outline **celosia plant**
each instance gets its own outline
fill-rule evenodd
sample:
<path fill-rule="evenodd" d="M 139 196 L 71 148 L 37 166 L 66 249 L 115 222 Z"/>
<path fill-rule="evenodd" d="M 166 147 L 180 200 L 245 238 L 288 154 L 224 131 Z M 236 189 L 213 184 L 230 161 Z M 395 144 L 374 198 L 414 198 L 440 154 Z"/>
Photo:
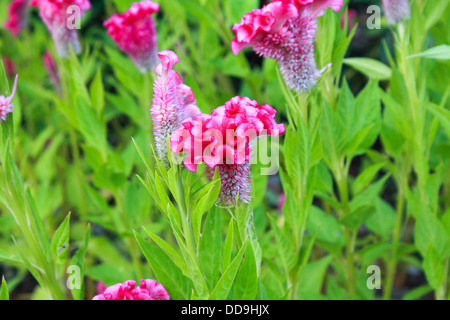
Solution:
<path fill-rule="evenodd" d="M 19 37 L 9 35 L 23 26 L 17 0 L 0 0 L 0 287 L 0 299 L 103 300 L 307 300 L 450 299 L 450 98 L 449 1 L 427 0 L 403 1 L 383 1 L 387 18 L 379 18 L 378 1 L 358 0 L 343 1 L 331 0 L 176 0 L 151 1 L 123 0 L 92 1 L 92 12 L 88 0 L 32 0 L 41 12 L 34 12 Z M 218 317 L 222 314 L 283 318 L 282 310 L 266 303 L 229 303 L 226 308 L 205 307 L 206 302 L 173 304 L 153 301 L 147 304 L 149 317 L 161 310 L 163 317 L 186 315 Z M 74 17 L 78 7 L 84 15 L 82 30 L 69 30 Z M 59 52 L 69 56 L 61 60 L 53 47 L 53 40 L 42 19 L 54 37 Z M 319 69 L 331 63 L 334 68 L 319 78 Z M 141 317 L 135 311 L 122 304 L 129 317 Z M 77 56 L 68 49 L 80 49 L 79 42 L 87 49 Z M 385 26 L 392 15 L 398 23 L 392 28 Z M 0 301 L 4 317 L 9 303 Z M 359 14 L 352 22 L 353 8 Z M 17 316 L 22 311 L 10 306 Z"/>
<path fill-rule="evenodd" d="M 127 11 L 121 14 L 115 14 L 104 23 L 108 33 L 122 50 L 127 53 L 141 71 L 144 72 L 155 67 L 158 63 L 158 59 L 157 55 L 158 51 L 156 27 L 152 14 L 159 12 L 159 4 L 149 0 L 133 3 Z"/>
<path fill-rule="evenodd" d="M 186 156 L 184 163 L 188 170 L 196 172 L 198 163 L 203 162 L 211 169 L 217 168 L 221 179 L 221 191 L 219 195 L 218 202 L 229 206 L 235 204 L 235 198 L 239 193 L 239 200 L 247 204 L 251 199 L 251 174 L 250 159 L 253 140 L 265 136 L 279 136 L 285 132 L 284 124 L 277 124 L 274 119 L 276 112 L 270 105 L 260 105 L 256 102 L 246 97 L 234 97 L 223 105 L 212 111 L 211 115 L 201 114 L 193 118 L 186 119 L 181 126 L 173 135 L 171 139 L 171 150 L 176 153 L 185 152 Z"/>
<path fill-rule="evenodd" d="M 141 279 L 140 286 L 136 286 L 136 281 L 130 280 L 110 286 L 111 287 L 104 288 L 104 291 L 95 296 L 92 300 L 170 300 L 170 297 L 167 291 L 162 284 L 158 283 L 152 279 Z"/>
<path fill-rule="evenodd" d="M 20 32 L 26 25 L 27 19 L 27 9 L 28 5 L 27 4 L 28 0 L 14 0 L 9 4 L 8 11 L 8 15 L 9 13 L 8 19 L 4 24 L 5 28 L 6 28 L 10 31 L 12 35 L 16 37 Z"/>
<path fill-rule="evenodd" d="M 69 45 L 72 47 L 73 51 L 77 54 L 81 52 L 81 46 L 76 28 L 72 25 L 74 21 L 69 21 L 69 19 L 73 13 L 69 8 L 74 5 L 77 9 L 73 12 L 79 11 L 80 16 L 74 16 L 73 19 L 81 18 L 87 10 L 90 10 L 91 6 L 89 0 L 31 0 L 29 4 L 39 8 L 39 14 L 44 23 L 45 23 L 53 38 L 58 55 L 65 58 L 69 56 Z"/>
<path fill-rule="evenodd" d="M 314 54 L 314 43 L 317 26 L 317 18 L 323 14 L 325 9 L 330 8 L 338 12 L 343 4 L 343 0 L 282 0 L 268 4 L 261 9 L 257 9 L 243 16 L 240 23 L 234 25 L 233 30 L 236 35 L 231 44 L 233 52 L 237 54 L 246 47 L 251 47 L 259 54 L 267 58 L 275 59 L 281 68 L 281 72 L 288 86 L 297 92 L 308 91 L 315 86 L 317 78 L 321 75 L 322 71 L 317 70 Z"/>
<path fill-rule="evenodd" d="M 180 76 L 173 68 L 179 61 L 178 55 L 171 51 L 161 51 L 158 55 L 161 62 L 155 70 L 159 75 L 154 84 L 154 93 L 153 104 L 151 109 L 151 113 L 153 122 L 153 129 L 157 155 L 161 158 L 167 157 L 167 141 L 169 136 L 180 126 L 182 121 L 186 118 L 193 117 L 200 113 L 200 109 L 195 105 L 196 101 L 195 96 L 191 88 L 183 84 Z"/>

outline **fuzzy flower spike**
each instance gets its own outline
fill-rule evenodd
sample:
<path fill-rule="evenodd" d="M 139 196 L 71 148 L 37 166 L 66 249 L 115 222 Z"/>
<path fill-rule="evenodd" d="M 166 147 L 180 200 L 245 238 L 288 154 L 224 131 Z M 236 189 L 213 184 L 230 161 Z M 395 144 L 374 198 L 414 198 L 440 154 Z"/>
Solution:
<path fill-rule="evenodd" d="M 27 4 L 28 0 L 13 0 L 8 7 L 8 14 L 9 12 L 8 20 L 4 24 L 5 28 L 9 30 L 14 37 L 17 37 L 21 30 L 26 26 L 27 18 Z"/>
<path fill-rule="evenodd" d="M 390 25 L 393 25 L 405 19 L 409 19 L 411 12 L 410 5 L 408 0 L 382 0 L 382 2 L 386 17 Z"/>
<path fill-rule="evenodd" d="M 238 193 L 240 202 L 248 203 L 251 199 L 251 170 L 250 161 L 253 140 L 265 136 L 278 136 L 285 132 L 284 124 L 277 124 L 274 119 L 276 112 L 270 105 L 260 105 L 246 97 L 234 97 L 223 106 L 216 108 L 211 115 L 203 114 L 185 120 L 182 125 L 171 137 L 171 150 L 176 153 L 184 152 L 186 156 L 184 163 L 188 170 L 196 172 L 198 163 L 205 162 L 212 173 L 217 167 L 221 180 L 221 190 L 218 199 L 218 203 L 228 206 L 234 205 Z"/>
<path fill-rule="evenodd" d="M 128 11 L 121 14 L 115 14 L 104 23 L 108 33 L 122 50 L 128 54 L 138 68 L 143 72 L 154 68 L 158 63 L 157 52 L 158 54 L 157 38 L 155 22 L 151 15 L 159 11 L 160 5 L 152 1 L 140 1 L 132 4 Z"/>
<path fill-rule="evenodd" d="M 136 287 L 136 281 L 130 280 L 110 286 L 94 297 L 92 300 L 170 300 L 170 297 L 167 291 L 162 284 L 158 283 L 152 279 L 142 279 L 140 282 L 140 286 Z"/>
<path fill-rule="evenodd" d="M 158 56 L 161 62 L 156 69 L 158 76 L 154 85 L 154 92 L 153 105 L 151 109 L 151 113 L 153 122 L 153 129 L 157 155 L 161 158 L 166 158 L 167 154 L 167 139 L 176 129 L 180 127 L 182 122 L 185 118 L 194 117 L 200 113 L 200 109 L 196 105 L 196 100 L 191 88 L 183 84 L 180 75 L 172 68 L 179 62 L 179 58 L 174 52 L 166 50 L 159 53 Z"/>
<path fill-rule="evenodd" d="M 69 57 L 69 46 L 70 44 L 75 54 L 79 54 L 81 51 L 81 47 L 76 27 L 76 20 L 81 18 L 87 10 L 90 10 L 91 6 L 89 0 L 30 0 L 30 6 L 34 6 L 39 8 L 39 13 L 41 18 L 46 25 L 51 34 L 55 44 L 56 50 L 59 56 L 65 58 Z"/>
<path fill-rule="evenodd" d="M 13 106 L 12 101 L 16 93 L 17 88 L 18 76 L 19 75 L 16 75 L 13 87 L 13 89 L 10 96 L 8 97 L 3 96 L 5 95 L 0 95 L 0 120 L 2 121 L 6 121 L 7 119 L 7 115 L 13 111 Z"/>
<path fill-rule="evenodd" d="M 308 91 L 316 85 L 316 79 L 321 75 L 321 71 L 317 70 L 314 54 L 314 43 L 317 27 L 317 18 L 323 14 L 325 9 L 330 8 L 338 12 L 343 4 L 343 0 L 281 0 L 272 2 L 261 9 L 254 10 L 244 16 L 239 24 L 234 25 L 233 30 L 236 35 L 231 44 L 233 53 L 237 55 L 244 48 L 251 47 L 259 54 L 267 58 L 275 59 L 281 68 L 281 72 L 288 86 L 298 92 Z"/>

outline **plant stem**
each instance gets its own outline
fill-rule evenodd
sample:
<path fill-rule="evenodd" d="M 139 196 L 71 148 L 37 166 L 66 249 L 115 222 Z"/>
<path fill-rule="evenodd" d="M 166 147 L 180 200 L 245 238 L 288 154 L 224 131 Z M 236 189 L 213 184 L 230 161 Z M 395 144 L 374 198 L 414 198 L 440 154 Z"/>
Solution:
<path fill-rule="evenodd" d="M 396 220 L 393 235 L 393 247 L 391 256 L 387 264 L 387 274 L 385 290 L 384 289 L 383 298 L 385 301 L 391 299 L 393 287 L 397 264 L 397 260 L 396 253 L 397 255 L 398 245 L 401 237 L 401 233 L 403 222 L 403 217 L 404 205 L 405 201 L 403 188 L 400 186 L 397 201 Z"/>
<path fill-rule="evenodd" d="M 344 233 L 346 244 L 346 260 L 348 288 L 348 293 L 353 296 L 355 293 L 354 260 L 354 252 L 357 232 L 353 231 L 347 227 L 344 227 Z M 335 174 L 337 182 L 340 197 L 341 207 L 341 212 L 338 216 L 342 219 L 349 214 L 349 204 L 348 181 L 348 174 L 346 169 L 349 166 L 346 166 L 342 163 L 335 168 Z"/>

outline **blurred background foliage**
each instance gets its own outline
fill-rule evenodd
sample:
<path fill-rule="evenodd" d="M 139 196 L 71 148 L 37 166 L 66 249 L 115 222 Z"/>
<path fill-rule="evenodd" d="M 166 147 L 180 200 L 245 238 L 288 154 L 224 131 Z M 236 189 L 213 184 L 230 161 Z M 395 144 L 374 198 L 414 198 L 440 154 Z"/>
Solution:
<path fill-rule="evenodd" d="M 449 118 L 448 102 L 450 67 L 447 59 L 416 59 L 407 67 L 416 72 L 410 75 L 396 58 L 405 52 L 396 36 L 383 17 L 381 29 L 369 30 L 366 25 L 367 7 L 380 1 L 345 1 L 345 7 L 357 11 L 347 30 L 340 27 L 341 15 L 330 10 L 320 18 L 316 54 L 319 69 L 333 61 L 333 67 L 311 95 L 310 104 L 325 108 L 328 132 L 323 130 L 323 119 L 319 124 L 321 141 L 311 141 L 311 165 L 299 176 L 306 177 L 309 168 L 314 168 L 315 177 L 305 183 L 306 190 L 297 190 L 297 176 L 290 170 L 299 155 L 295 151 L 305 136 L 286 134 L 282 149 L 282 176 L 261 176 L 254 167 L 254 223 L 263 254 L 263 263 L 258 298 L 277 299 L 287 298 L 290 264 L 298 259 L 294 246 L 287 237 L 285 219 L 289 220 L 289 210 L 299 210 L 289 197 L 287 185 L 292 185 L 291 193 L 311 191 L 312 204 L 304 226 L 312 246 L 310 261 L 301 269 L 302 275 L 295 297 L 302 299 L 339 299 L 351 297 L 370 299 L 383 296 L 381 291 L 366 289 L 367 265 L 379 265 L 392 276 L 383 275 L 383 281 L 392 281 L 393 297 L 411 299 L 435 297 L 447 298 L 450 227 Z M 56 57 L 50 35 L 34 9 L 30 10 L 29 25 L 16 39 L 0 28 L 0 56 L 13 62 L 15 71 L 2 78 L 1 93 L 6 93 L 16 71 L 20 75 L 18 95 L 15 100 L 13 123 L 3 127 L 2 165 L 9 166 L 17 174 L 2 176 L 18 192 L 16 209 L 40 217 L 42 224 L 36 224 L 37 233 L 45 234 L 39 242 L 45 256 L 53 255 L 52 264 L 42 264 L 63 279 L 67 276 L 64 267 L 74 261 L 84 261 L 86 292 L 71 292 L 74 298 L 90 298 L 95 295 L 95 282 L 102 281 L 109 285 L 130 279 L 151 278 L 155 274 L 145 261 L 133 235 L 134 230 L 144 237 L 141 226 L 165 239 L 171 245 L 176 243 L 163 215 L 135 174 L 144 176 L 146 169 L 131 138 L 142 148 L 142 152 L 150 159 L 152 86 L 155 74 L 141 74 L 106 33 L 101 23 L 114 13 L 127 10 L 133 0 L 92 0 L 92 9 L 85 14 L 80 32 L 84 53 L 65 61 Z M 174 50 L 182 61 L 175 67 L 194 92 L 201 111 L 208 113 L 237 94 L 277 108 L 279 121 L 287 123 L 293 112 L 273 60 L 263 59 L 249 49 L 235 57 L 231 51 L 232 27 L 246 13 L 263 5 L 260 0 L 163 0 L 156 20 L 159 50 Z M 29 252 L 35 232 L 27 240 L 20 225 L 3 205 L 0 210 L 0 272 L 6 276 L 11 299 L 48 298 L 26 267 L 40 256 Z M 450 7 L 446 1 L 426 1 L 412 0 L 412 19 L 407 26 L 410 55 L 450 43 Z M 345 183 L 350 213 L 344 220 L 339 215 L 343 195 L 339 185 L 339 171 L 325 149 L 335 142 L 346 162 L 349 178 Z M 416 131 L 409 116 L 410 98 L 429 111 L 422 113 L 420 146 L 406 139 Z M 56 61 L 62 86 L 58 91 L 43 64 L 43 54 L 49 50 Z M 347 288 L 346 260 L 355 265 L 355 288 Z M 350 132 L 368 127 L 362 145 Z M 0 25 L 6 18 L 7 0 L 0 0 Z M 67 252 L 60 256 L 53 239 L 67 244 Z M 349 246 L 342 225 L 354 241 L 352 256 L 348 256 Z M 363 57 L 373 59 L 368 65 L 348 58 Z M 287 197 L 283 215 L 278 203 L 285 192 Z M 70 239 L 67 226 L 61 225 L 70 211 Z M 71 297 L 56 288 L 52 297 Z M 6 143 L 7 130 L 14 130 L 14 138 Z M 11 149 L 14 164 L 3 157 Z M 16 188 L 18 181 L 24 181 L 23 191 Z M 414 228 L 419 218 L 423 229 Z M 418 97 L 411 98 L 411 86 Z M 345 130 L 349 136 L 339 142 Z M 222 219 L 223 231 L 229 223 Z"/>

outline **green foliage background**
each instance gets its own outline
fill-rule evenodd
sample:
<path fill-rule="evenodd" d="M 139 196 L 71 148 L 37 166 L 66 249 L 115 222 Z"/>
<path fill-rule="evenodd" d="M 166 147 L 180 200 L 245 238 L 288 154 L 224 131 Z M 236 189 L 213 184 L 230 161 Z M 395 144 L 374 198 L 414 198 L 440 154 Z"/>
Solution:
<path fill-rule="evenodd" d="M 316 58 L 319 69 L 332 62 L 314 90 L 306 94 L 294 94 L 284 84 L 275 61 L 258 58 L 250 49 L 236 56 L 231 53 L 232 27 L 246 13 L 261 6 L 258 0 L 163 0 L 157 22 L 159 50 L 173 50 L 181 57 L 176 69 L 194 92 L 200 109 L 206 113 L 238 94 L 276 107 L 279 121 L 288 127 L 280 146 L 280 173 L 275 177 L 262 176 L 258 166 L 253 166 L 253 202 L 228 210 L 214 205 L 221 185 L 217 172 L 212 182 L 202 173 L 195 175 L 171 163 L 168 169 L 153 156 L 150 111 L 155 73 L 141 74 L 107 35 L 101 23 L 114 13 L 125 11 L 133 1 L 127 0 L 92 1 L 93 7 L 83 19 L 80 32 L 84 52 L 67 60 L 57 59 L 62 92 L 55 90 L 42 63 L 42 53 L 55 50 L 48 31 L 33 9 L 28 27 L 16 40 L 5 30 L 0 30 L 0 55 L 12 59 L 19 74 L 19 87 L 13 114 L 0 127 L 0 270 L 7 280 L 2 282 L 0 299 L 90 299 L 96 294 L 95 283 L 103 280 L 107 286 L 130 279 L 155 278 L 166 287 L 173 299 L 388 299 L 449 298 L 450 220 L 450 113 L 448 99 L 450 92 L 449 6 L 447 1 L 411 0 L 412 20 L 390 28 L 383 17 L 381 30 L 367 30 L 365 8 L 380 1 L 352 1 L 350 5 L 359 9 L 358 27 L 340 29 L 340 19 L 349 4 L 348 0 L 339 14 L 329 10 L 320 18 L 316 44 Z M 67 290 L 67 266 L 78 265 L 84 278 L 82 289 Z M 367 288 L 367 268 L 372 265 L 381 266 L 381 291 Z M 9 94 L 12 78 L 0 67 L 0 94 Z M 0 24 L 6 19 L 7 0 L 0 1 Z M 282 189 L 287 198 L 282 211 L 276 207 Z M 416 272 L 421 281 L 411 286 L 408 280 Z"/>

